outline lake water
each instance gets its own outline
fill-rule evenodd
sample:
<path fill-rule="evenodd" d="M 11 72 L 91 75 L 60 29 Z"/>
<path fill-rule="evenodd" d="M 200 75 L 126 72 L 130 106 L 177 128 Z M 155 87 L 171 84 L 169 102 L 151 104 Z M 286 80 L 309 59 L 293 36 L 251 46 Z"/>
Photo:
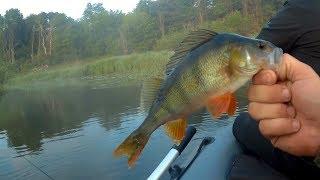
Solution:
<path fill-rule="evenodd" d="M 32 90 L 11 90 L 0 98 L 0 179 L 78 179 L 144 179 L 152 172 L 169 150 L 173 143 L 165 134 L 161 127 L 155 131 L 149 141 L 135 167 L 129 170 L 126 158 L 114 158 L 112 153 L 116 146 L 124 140 L 143 120 L 146 114 L 140 110 L 139 104 L 140 94 L 140 85 L 129 85 L 131 86 L 115 87 L 91 88 L 86 87 L 78 88 L 58 88 L 38 91 Z M 195 144 L 199 143 L 202 137 L 214 135 L 216 129 L 231 123 L 233 119 L 217 121 L 212 120 L 209 114 L 203 110 L 189 117 L 189 124 L 195 126 L 198 131 L 194 138 L 180 158 L 181 163 L 194 150 Z M 167 179 L 169 175 L 165 175 L 163 179 Z"/>

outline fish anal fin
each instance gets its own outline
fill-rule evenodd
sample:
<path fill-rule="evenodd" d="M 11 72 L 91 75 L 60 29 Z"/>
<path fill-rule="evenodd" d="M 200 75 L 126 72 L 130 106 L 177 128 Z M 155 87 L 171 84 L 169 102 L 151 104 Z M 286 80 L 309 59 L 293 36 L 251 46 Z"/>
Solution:
<path fill-rule="evenodd" d="M 181 118 L 176 120 L 170 121 L 165 124 L 164 125 L 165 130 L 167 135 L 171 138 L 178 144 L 179 144 L 184 137 L 185 135 L 185 131 L 187 126 L 187 122 L 186 120 Z"/>
<path fill-rule="evenodd" d="M 211 113 L 214 118 L 219 118 L 223 113 L 227 113 L 230 116 L 234 115 L 236 111 L 237 105 L 236 99 L 233 93 L 229 93 L 229 92 L 222 95 L 215 97 L 210 97 L 207 102 L 207 110 Z"/>
<path fill-rule="evenodd" d="M 123 156 L 123 155 L 128 157 L 128 166 L 132 168 L 139 157 L 143 149 L 148 141 L 149 138 L 150 137 L 144 134 L 134 132 L 129 136 L 114 150 L 113 155 L 117 157 L 119 156 Z"/>

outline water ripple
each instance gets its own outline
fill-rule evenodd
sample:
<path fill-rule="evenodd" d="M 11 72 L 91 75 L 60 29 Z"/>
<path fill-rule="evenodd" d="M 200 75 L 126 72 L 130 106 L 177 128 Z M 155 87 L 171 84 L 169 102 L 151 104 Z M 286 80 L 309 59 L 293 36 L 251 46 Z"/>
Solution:
<path fill-rule="evenodd" d="M 128 170 L 127 159 L 123 157 L 115 158 L 112 154 L 117 145 L 121 143 L 128 135 L 142 123 L 147 114 L 139 105 L 139 85 L 128 87 L 115 88 L 110 86 L 117 86 L 117 78 L 109 77 L 87 77 L 83 79 L 99 83 L 94 90 L 90 88 L 82 89 L 70 89 L 54 90 L 47 92 L 10 93 L 6 95 L 5 100 L 0 102 L 1 125 L 0 138 L 1 147 L 0 160 L 0 178 L 11 179 L 42 179 L 46 178 L 41 172 L 26 162 L 25 157 L 36 166 L 56 179 L 78 179 L 82 177 L 86 179 L 142 179 L 146 177 L 167 153 L 173 143 L 168 137 L 162 127 L 156 130 L 152 135 L 134 169 Z M 207 136 L 213 136 L 220 127 L 233 123 L 234 118 L 217 120 L 213 120 L 206 110 L 192 115 L 188 121 L 190 125 L 195 126 L 198 131 L 185 152 L 188 156 L 201 138 Z"/>
<path fill-rule="evenodd" d="M 74 138 L 78 138 L 82 136 L 85 136 L 83 135 L 75 135 L 71 136 L 69 135 L 66 137 L 61 136 L 63 137 L 60 136 L 59 138 L 56 138 L 46 141 L 46 143 L 51 142 L 59 141 L 73 139 Z"/>

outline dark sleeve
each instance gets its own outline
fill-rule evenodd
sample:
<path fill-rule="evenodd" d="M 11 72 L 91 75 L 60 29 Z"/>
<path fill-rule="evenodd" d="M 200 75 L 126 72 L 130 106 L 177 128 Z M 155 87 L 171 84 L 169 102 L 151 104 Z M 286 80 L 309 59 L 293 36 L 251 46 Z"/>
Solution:
<path fill-rule="evenodd" d="M 283 49 L 283 51 L 292 55 L 301 61 L 311 66 L 320 75 L 320 22 L 318 19 L 320 16 L 320 0 L 288 0 L 278 12 L 263 28 L 257 38 L 263 39 L 271 42 L 277 46 Z"/>
<path fill-rule="evenodd" d="M 265 27 L 263 27 L 263 28 L 258 36 L 259 39 L 263 39 L 271 42 L 285 51 L 283 52 L 287 52 L 290 50 L 300 33 L 299 31 L 301 28 L 301 22 L 298 22 L 297 15 L 297 13 L 298 9 L 293 5 L 291 1 L 287 1 L 274 17 L 267 23 Z"/>

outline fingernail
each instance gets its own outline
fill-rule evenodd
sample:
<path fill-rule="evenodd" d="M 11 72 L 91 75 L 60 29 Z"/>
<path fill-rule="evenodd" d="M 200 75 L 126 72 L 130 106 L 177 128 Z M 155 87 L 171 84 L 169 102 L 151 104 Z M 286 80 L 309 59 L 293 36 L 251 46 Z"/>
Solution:
<path fill-rule="evenodd" d="M 286 97 L 284 98 L 289 100 L 290 98 L 290 93 L 288 89 L 286 87 L 285 90 L 284 88 L 282 92 L 283 96 L 284 97 Z"/>
<path fill-rule="evenodd" d="M 294 130 L 298 131 L 300 127 L 300 124 L 298 120 L 294 119 L 293 120 L 292 125 L 294 129 Z"/>
<path fill-rule="evenodd" d="M 291 106 L 290 105 L 287 109 L 287 112 L 290 118 L 294 118 L 295 116 L 295 109 Z"/>

